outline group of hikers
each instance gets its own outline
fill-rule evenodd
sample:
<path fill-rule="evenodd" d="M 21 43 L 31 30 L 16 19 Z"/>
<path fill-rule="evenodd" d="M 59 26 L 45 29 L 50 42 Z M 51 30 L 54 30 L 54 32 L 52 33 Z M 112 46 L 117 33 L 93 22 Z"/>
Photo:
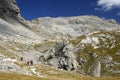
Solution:
<path fill-rule="evenodd" d="M 29 66 L 33 66 L 33 60 L 29 60 L 29 58 L 26 62 L 26 65 Z M 23 57 L 21 57 L 20 60 L 23 61 Z"/>

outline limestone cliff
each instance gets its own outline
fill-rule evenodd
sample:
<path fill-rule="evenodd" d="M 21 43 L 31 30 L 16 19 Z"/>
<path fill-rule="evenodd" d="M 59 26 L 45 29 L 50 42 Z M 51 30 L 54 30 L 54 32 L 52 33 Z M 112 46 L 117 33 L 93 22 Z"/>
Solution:
<path fill-rule="evenodd" d="M 20 11 L 17 5 L 16 0 L 0 0 L 0 17 L 4 19 L 9 18 L 7 17 L 15 18 L 13 19 L 21 18 Z"/>

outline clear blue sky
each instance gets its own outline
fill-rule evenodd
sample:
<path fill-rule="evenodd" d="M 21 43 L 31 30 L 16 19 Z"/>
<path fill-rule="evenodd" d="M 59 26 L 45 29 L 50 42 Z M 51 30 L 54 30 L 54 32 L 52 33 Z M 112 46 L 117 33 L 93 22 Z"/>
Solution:
<path fill-rule="evenodd" d="M 106 11 L 101 9 L 102 7 L 103 6 L 98 6 L 97 0 L 17 0 L 17 3 L 20 9 L 21 13 L 21 14 L 25 19 L 29 20 L 33 19 L 37 17 L 44 17 L 48 16 L 53 17 L 57 17 L 72 16 L 88 15 L 95 15 L 101 17 L 108 18 L 106 19 L 112 18 L 116 19 L 118 22 L 120 19 L 119 20 L 120 15 L 119 17 L 117 14 L 119 10 L 120 9 L 116 8 Z M 95 10 L 95 8 L 97 9 L 99 10 Z"/>

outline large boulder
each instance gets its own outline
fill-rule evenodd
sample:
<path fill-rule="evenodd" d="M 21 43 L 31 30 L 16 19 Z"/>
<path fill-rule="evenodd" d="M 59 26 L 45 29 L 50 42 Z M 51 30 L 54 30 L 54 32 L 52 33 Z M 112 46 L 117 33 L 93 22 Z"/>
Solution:
<path fill-rule="evenodd" d="M 100 77 L 101 75 L 101 63 L 98 61 L 96 61 L 93 65 L 92 70 L 93 68 L 91 75 L 92 73 L 92 76 L 96 77 Z"/>

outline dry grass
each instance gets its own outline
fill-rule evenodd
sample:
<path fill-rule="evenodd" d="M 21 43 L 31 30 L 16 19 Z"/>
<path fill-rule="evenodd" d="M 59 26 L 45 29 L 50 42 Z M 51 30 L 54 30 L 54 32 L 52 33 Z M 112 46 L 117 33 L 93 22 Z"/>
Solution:
<path fill-rule="evenodd" d="M 35 76 L 32 76 L 20 75 L 14 73 L 10 74 L 12 73 L 8 73 L 0 72 L 0 80 L 51 80 L 49 79 L 39 78 Z"/>
<path fill-rule="evenodd" d="M 51 76 L 52 78 L 49 77 L 45 78 L 41 78 L 34 76 L 20 75 L 13 73 L 8 73 L 0 72 L 0 80 L 120 80 L 120 77 L 105 77 L 95 78 L 89 77 L 85 77 L 77 76 L 79 77 L 68 75 L 67 74 L 67 73 L 60 76 L 58 78 L 58 76 L 53 77 L 55 76 Z M 60 77 L 63 76 L 65 77 Z"/>
<path fill-rule="evenodd" d="M 47 42 L 39 43 L 36 44 L 32 47 L 37 51 L 42 52 L 46 50 L 48 50 L 52 47 L 54 47 L 52 46 L 56 43 L 53 41 L 45 41 Z"/>
<path fill-rule="evenodd" d="M 81 41 L 81 40 L 85 38 L 84 34 L 83 36 L 80 36 L 74 39 L 69 40 L 69 42 L 73 44 L 74 46 L 78 45 Z"/>

